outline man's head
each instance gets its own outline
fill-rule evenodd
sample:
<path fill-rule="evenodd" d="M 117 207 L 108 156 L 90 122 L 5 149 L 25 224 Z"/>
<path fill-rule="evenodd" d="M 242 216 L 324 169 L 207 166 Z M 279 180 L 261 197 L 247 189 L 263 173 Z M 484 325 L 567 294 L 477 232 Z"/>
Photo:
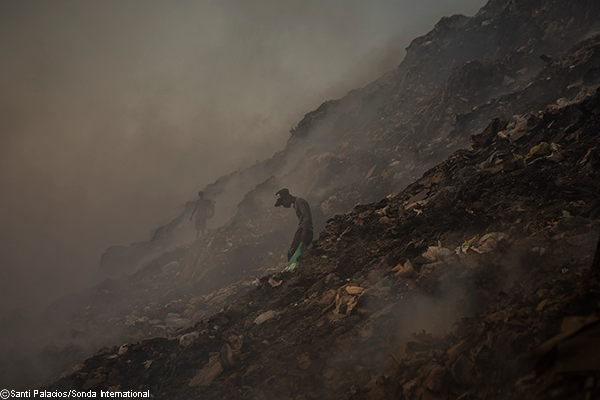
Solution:
<path fill-rule="evenodd" d="M 203 191 L 199 191 L 198 194 L 200 198 L 204 198 L 204 193 Z"/>
<path fill-rule="evenodd" d="M 284 188 L 277 192 L 276 195 L 277 200 L 275 204 L 276 207 L 283 206 L 288 209 L 291 206 L 295 199 L 289 192 L 288 188 Z"/>

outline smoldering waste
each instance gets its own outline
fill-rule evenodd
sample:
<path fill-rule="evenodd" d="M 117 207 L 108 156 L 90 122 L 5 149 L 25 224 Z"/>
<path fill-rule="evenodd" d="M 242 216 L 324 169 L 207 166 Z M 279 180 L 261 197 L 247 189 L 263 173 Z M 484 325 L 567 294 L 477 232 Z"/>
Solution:
<path fill-rule="evenodd" d="M 600 93 L 580 103 L 541 112 L 521 140 L 512 142 L 498 135 L 504 128 L 493 121 L 483 134 L 490 135 L 488 146 L 457 151 L 402 192 L 372 204 L 358 206 L 350 213 L 332 218 L 302 262 L 303 268 L 292 274 L 277 273 L 259 278 L 255 288 L 217 313 L 187 327 L 183 326 L 170 336 L 103 349 L 48 388 L 146 388 L 163 398 L 333 398 L 372 399 L 395 398 L 420 399 L 521 398 L 599 395 L 598 361 L 583 349 L 597 348 L 597 326 L 598 276 L 590 269 L 599 236 L 598 207 L 600 160 L 595 151 L 599 144 Z M 531 158 L 522 168 L 505 168 L 516 155 L 528 153 L 541 142 L 555 143 L 560 158 L 551 152 Z"/>
<path fill-rule="evenodd" d="M 231 209 L 232 220 L 197 242 L 164 251 L 178 223 L 170 224 L 147 243 L 133 245 L 121 255 L 111 252 L 117 273 L 124 258 L 151 259 L 137 273 L 107 281 L 84 293 L 60 300 L 45 316 L 61 326 L 55 337 L 71 339 L 58 346 L 45 349 L 46 360 L 59 361 L 63 377 L 46 387 L 113 390 L 148 389 L 158 398 L 179 399 L 275 398 L 436 399 L 598 397 L 598 378 L 594 342 L 598 282 L 590 267 L 598 237 L 598 86 L 600 82 L 600 36 L 596 35 L 600 3 L 592 1 L 499 1 L 490 1 L 475 17 L 444 17 L 432 31 L 412 42 L 401 65 L 376 81 L 310 113 L 293 129 L 286 149 L 265 161 L 216 181 L 205 190 L 218 200 L 241 181 L 249 187 Z M 273 208 L 273 193 L 292 182 L 308 199 L 324 229 L 292 275 L 277 273 L 295 225 L 294 215 Z M 97 354 L 85 360 L 83 342 Z"/>

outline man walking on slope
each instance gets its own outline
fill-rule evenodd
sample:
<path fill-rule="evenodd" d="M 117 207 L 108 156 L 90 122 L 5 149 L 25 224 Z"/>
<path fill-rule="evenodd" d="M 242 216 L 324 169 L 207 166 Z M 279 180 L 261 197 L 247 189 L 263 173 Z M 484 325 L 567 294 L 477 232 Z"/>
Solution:
<path fill-rule="evenodd" d="M 301 198 L 292 196 L 289 192 L 289 190 L 284 188 L 276 193 L 277 200 L 275 205 L 276 207 L 283 206 L 288 209 L 293 204 L 299 221 L 299 225 L 287 255 L 288 265 L 283 271 L 292 271 L 298 266 L 297 259 L 306 249 L 311 243 L 313 239 L 313 227 L 310 207 L 306 200 Z"/>
<path fill-rule="evenodd" d="M 195 224 L 195 228 L 197 232 L 196 240 L 198 238 L 201 230 L 204 237 L 206 226 L 206 220 L 214 216 L 215 210 L 215 201 L 213 200 L 205 199 L 203 191 L 198 192 L 199 198 L 196 202 L 195 207 L 190 217 L 190 221 L 194 216 L 196 217 Z"/>

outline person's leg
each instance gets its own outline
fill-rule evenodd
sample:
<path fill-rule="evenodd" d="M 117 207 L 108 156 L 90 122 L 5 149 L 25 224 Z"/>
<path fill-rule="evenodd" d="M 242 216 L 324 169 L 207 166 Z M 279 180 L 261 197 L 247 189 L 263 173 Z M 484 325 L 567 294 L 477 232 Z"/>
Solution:
<path fill-rule="evenodd" d="M 196 223 L 195 225 L 197 232 L 196 240 L 199 236 L 200 232 L 202 232 L 203 237 L 204 235 L 204 234 L 206 226 L 206 219 L 196 217 Z"/>
<path fill-rule="evenodd" d="M 309 247 L 313 240 L 314 235 L 312 230 L 309 230 L 306 235 L 306 238 L 303 239 L 304 243 L 307 248 Z"/>
<path fill-rule="evenodd" d="M 299 246 L 301 241 L 302 231 L 301 229 L 298 229 L 295 234 L 287 256 L 288 261 L 291 261 L 290 260 L 295 253 Z"/>

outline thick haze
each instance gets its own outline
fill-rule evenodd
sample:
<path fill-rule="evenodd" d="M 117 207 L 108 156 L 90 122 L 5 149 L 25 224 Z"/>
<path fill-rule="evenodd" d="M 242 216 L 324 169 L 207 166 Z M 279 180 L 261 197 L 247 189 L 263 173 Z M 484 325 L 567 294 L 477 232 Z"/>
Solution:
<path fill-rule="evenodd" d="M 199 189 L 223 175 L 271 156 L 285 146 L 291 127 L 323 101 L 343 96 L 348 90 L 363 86 L 399 64 L 411 39 L 428 32 L 441 17 L 457 13 L 472 15 L 486 2 L 479 0 L 411 0 L 260 1 L 4 1 L 0 2 L 0 294 L 0 314 L 15 308 L 40 309 L 58 296 L 87 285 L 103 251 L 110 246 L 148 239 L 152 229 L 174 217 L 180 205 L 193 198 Z"/>

